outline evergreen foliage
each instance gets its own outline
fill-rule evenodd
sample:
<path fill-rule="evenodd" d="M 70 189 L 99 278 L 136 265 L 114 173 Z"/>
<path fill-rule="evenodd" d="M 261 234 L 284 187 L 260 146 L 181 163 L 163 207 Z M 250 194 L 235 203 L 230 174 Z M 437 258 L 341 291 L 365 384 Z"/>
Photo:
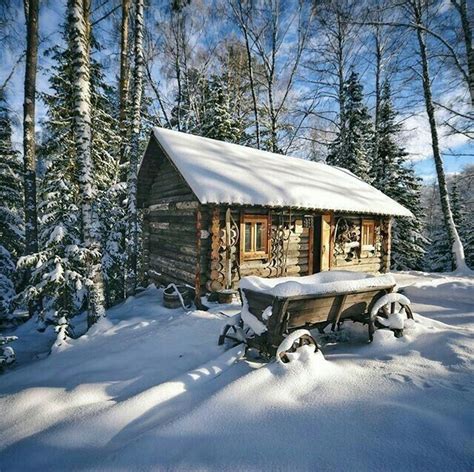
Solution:
<path fill-rule="evenodd" d="M 208 78 L 195 69 L 191 69 L 188 73 L 185 81 L 186 87 L 181 91 L 181 95 L 176 97 L 176 104 L 172 111 L 171 126 L 180 127 L 180 130 L 201 136 L 228 142 L 241 143 L 247 139 L 244 123 L 231 102 L 232 94 L 226 72 Z"/>
<path fill-rule="evenodd" d="M 371 153 L 373 134 L 373 129 L 370 115 L 367 108 L 364 103 L 363 87 L 357 73 L 353 71 L 344 85 L 344 94 L 343 109 L 341 113 L 341 123 L 336 138 L 330 146 L 327 158 L 327 164 L 338 166 L 345 168 L 364 180 L 370 183 L 371 179 L 370 169 Z"/>
<path fill-rule="evenodd" d="M 24 300 L 36 300 L 41 323 L 51 323 L 62 326 L 67 325 L 67 319 L 85 307 L 87 299 L 87 287 L 90 282 L 87 277 L 87 265 L 92 256 L 100 258 L 100 254 L 92 254 L 84 248 L 81 234 L 82 220 L 80 205 L 79 177 L 76 152 L 76 122 L 74 112 L 75 106 L 73 90 L 74 78 L 74 57 L 70 49 L 55 46 L 47 52 L 54 61 L 50 81 L 50 92 L 41 96 L 48 110 L 47 117 L 43 125 L 44 135 L 39 151 L 39 156 L 45 171 L 39 186 L 40 252 L 21 259 L 20 265 L 31 269 L 30 285 L 21 293 Z M 103 209 L 111 188 L 118 176 L 119 169 L 117 160 L 119 141 L 113 90 L 106 85 L 101 67 L 97 62 L 91 62 L 92 158 L 94 165 L 94 180 L 97 188 L 95 205 Z M 93 229 L 106 247 L 110 238 L 116 238 L 109 231 L 111 221 L 98 225 Z M 120 258 L 124 250 L 123 243 L 121 248 L 114 248 L 108 259 Z M 66 41 L 71 20 L 69 17 L 63 31 L 63 37 Z M 110 211 L 103 214 L 104 221 L 110 217 Z M 108 264 L 106 270 L 112 267 Z"/>
<path fill-rule="evenodd" d="M 0 88 L 0 242 L 15 260 L 22 254 L 24 241 L 23 224 L 23 215 L 22 211 L 23 205 L 22 165 L 19 153 L 13 149 L 12 142 L 12 126 L 3 92 Z"/>
<path fill-rule="evenodd" d="M 468 166 L 462 171 L 448 180 L 450 202 L 454 221 L 465 250 L 466 263 L 468 267 L 474 268 L 474 222 L 473 215 L 472 188 L 474 184 L 474 166 Z M 438 272 L 446 272 L 454 270 L 455 265 L 447 232 L 444 223 L 439 202 L 439 192 L 437 188 L 433 188 L 429 200 L 432 208 L 430 213 L 427 217 L 426 225 L 429 237 L 431 241 L 426 260 L 426 270 Z"/>
<path fill-rule="evenodd" d="M 451 207 L 454 221 L 459 233 L 460 238 L 463 244 L 465 251 L 466 262 L 469 268 L 474 268 L 474 221 L 472 213 L 471 214 L 465 199 L 461 197 L 458 181 L 459 177 L 455 177 L 451 185 L 450 194 Z M 469 192 L 465 197 L 469 198 Z"/>
<path fill-rule="evenodd" d="M 233 114 L 230 101 L 231 96 L 228 84 L 223 77 L 213 76 L 209 82 L 206 95 L 205 107 L 202 126 L 201 127 L 201 135 L 207 137 L 228 142 L 239 143 L 242 141 L 244 133 L 243 126 L 239 119 Z"/>
<path fill-rule="evenodd" d="M 12 126 L 3 92 L 0 88 L 0 319 L 7 317 L 11 313 L 13 300 L 16 294 L 15 283 L 15 265 L 16 261 L 23 251 L 24 239 L 22 209 L 23 203 L 21 163 L 19 153 L 14 150 L 12 144 Z"/>
<path fill-rule="evenodd" d="M 402 126 L 396 122 L 396 113 L 392 104 L 390 86 L 386 81 L 382 92 L 379 118 L 377 155 L 373 156 L 371 168 L 371 179 L 374 186 L 407 208 L 414 214 L 414 218 L 396 218 L 393 226 L 392 237 L 392 268 L 399 270 L 422 270 L 426 240 L 423 234 L 421 196 L 421 180 L 416 177 L 414 170 L 407 162 L 407 153 L 398 143 L 398 137 Z"/>

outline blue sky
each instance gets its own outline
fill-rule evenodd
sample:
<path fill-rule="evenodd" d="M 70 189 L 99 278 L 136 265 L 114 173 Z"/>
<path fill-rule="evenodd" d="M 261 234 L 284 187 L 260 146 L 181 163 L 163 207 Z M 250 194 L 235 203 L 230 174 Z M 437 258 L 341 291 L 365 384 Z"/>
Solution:
<path fill-rule="evenodd" d="M 403 138 L 403 142 L 412 158 L 417 174 L 427 182 L 432 181 L 436 175 L 431 153 L 431 147 L 428 123 L 421 107 L 419 113 L 412 117 L 406 125 L 410 130 Z M 38 91 L 45 91 L 48 87 L 48 63 L 49 59 L 44 56 L 44 50 L 52 46 L 59 38 L 59 27 L 64 17 L 64 2 L 54 1 L 46 4 L 42 1 L 40 21 L 40 30 L 43 41 L 40 47 L 40 69 L 38 73 Z M 468 164 L 474 164 L 474 146 L 465 138 L 461 136 L 448 136 L 441 131 L 441 147 L 444 152 L 443 156 L 446 173 L 456 173 Z M 8 89 L 8 102 L 17 122 L 21 124 L 22 112 L 23 88 L 23 78 L 24 70 L 21 65 L 16 71 Z M 8 50 L 4 47 L 0 52 L 0 58 L 3 64 L 0 70 L 0 84 L 4 81 L 21 52 L 21 44 L 13 50 Z M 118 59 L 113 58 L 107 62 L 106 73 L 110 80 L 114 80 L 117 70 Z M 22 2 L 18 1 L 17 9 L 18 27 L 19 32 L 23 35 L 23 17 Z M 41 101 L 37 101 L 37 120 L 40 121 L 44 117 L 45 111 Z M 14 137 L 16 146 L 21 147 L 21 129 L 18 125 Z M 101 27 L 110 28 L 110 24 L 104 23 Z M 101 32 L 108 35 L 110 29 Z M 463 154 L 459 156 L 448 155 L 456 153 Z"/>

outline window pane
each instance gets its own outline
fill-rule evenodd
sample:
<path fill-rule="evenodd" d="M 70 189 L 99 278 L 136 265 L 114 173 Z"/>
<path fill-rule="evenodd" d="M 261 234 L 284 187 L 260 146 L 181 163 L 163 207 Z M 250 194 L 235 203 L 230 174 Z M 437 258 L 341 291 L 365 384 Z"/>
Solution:
<path fill-rule="evenodd" d="M 245 223 L 245 252 L 251 252 L 251 223 Z"/>
<path fill-rule="evenodd" d="M 256 251 L 265 251 L 264 242 L 264 237 L 263 233 L 264 225 L 261 223 L 256 223 Z"/>

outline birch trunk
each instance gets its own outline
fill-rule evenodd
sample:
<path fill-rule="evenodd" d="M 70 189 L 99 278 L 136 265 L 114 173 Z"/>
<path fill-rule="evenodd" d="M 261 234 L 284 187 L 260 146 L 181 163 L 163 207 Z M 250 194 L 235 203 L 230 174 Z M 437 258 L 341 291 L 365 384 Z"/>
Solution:
<path fill-rule="evenodd" d="M 96 236 L 97 230 L 95 223 L 92 204 L 96 195 L 94 180 L 91 148 L 92 144 L 91 119 L 90 74 L 90 0 L 68 0 L 68 11 L 71 18 L 70 47 L 74 55 L 75 80 L 74 85 L 76 155 L 79 178 L 81 218 L 82 222 L 82 237 L 84 245 L 89 253 L 88 267 L 89 295 L 88 325 L 89 327 L 105 315 L 104 304 L 103 282 L 100 264 L 100 247 Z"/>
<path fill-rule="evenodd" d="M 466 54 L 467 61 L 468 65 L 468 83 L 471 100 L 471 104 L 474 105 L 474 51 L 472 47 L 472 34 L 471 27 L 469 19 L 470 19 L 467 7 L 467 3 L 466 0 L 459 0 L 459 4 L 456 0 L 450 0 L 455 7 L 460 17 L 463 32 Z"/>
<path fill-rule="evenodd" d="M 380 129 L 379 131 L 380 123 L 380 114 L 381 92 L 381 83 L 382 61 L 382 50 L 381 45 L 380 30 L 377 25 L 374 37 L 375 41 L 375 58 L 376 62 L 375 67 L 375 112 L 374 135 L 374 148 L 373 155 L 375 159 L 379 159 L 379 147 Z"/>
<path fill-rule="evenodd" d="M 35 145 L 35 102 L 38 44 L 38 30 L 39 0 L 25 0 L 24 7 L 27 32 L 26 63 L 25 69 L 24 92 L 23 146 L 24 160 L 24 202 L 25 224 L 25 254 L 31 254 L 38 251 L 37 201 L 36 200 L 36 168 Z"/>
<path fill-rule="evenodd" d="M 432 142 L 432 148 L 439 188 L 441 206 L 448 236 L 450 240 L 455 267 L 460 272 L 469 270 L 466 265 L 463 246 L 458 234 L 454 221 L 451 209 L 445 173 L 439 146 L 439 141 L 432 97 L 428 58 L 424 26 L 422 20 L 422 8 L 420 0 L 413 0 L 411 4 L 414 13 L 416 24 L 421 26 L 416 29 L 422 68 L 422 79 L 426 111 L 428 116 Z"/>
<path fill-rule="evenodd" d="M 139 152 L 139 143 L 141 123 L 141 108 L 144 58 L 143 57 L 143 31 L 144 27 L 143 8 L 143 0 L 135 0 L 135 34 L 134 53 L 135 59 L 133 73 L 132 119 L 130 146 L 128 184 L 128 213 L 129 217 L 128 226 L 127 257 L 127 294 L 134 294 L 137 285 L 138 239 L 138 214 L 136 194 L 137 188 L 137 180 Z"/>
<path fill-rule="evenodd" d="M 246 26 L 242 26 L 243 29 L 245 41 L 247 60 L 249 79 L 251 92 L 255 127 L 256 141 L 257 149 L 260 149 L 260 127 L 258 111 L 257 95 L 256 93 L 254 75 L 252 59 L 251 51 L 248 34 Z"/>
<path fill-rule="evenodd" d="M 120 132 L 122 141 L 120 153 L 120 163 L 123 164 L 126 162 L 126 145 L 128 137 L 127 121 L 127 115 L 129 92 L 129 74 L 130 70 L 128 49 L 130 6 L 130 0 L 122 0 L 121 34 L 120 57 L 119 98 L 120 102 L 119 119 Z"/>

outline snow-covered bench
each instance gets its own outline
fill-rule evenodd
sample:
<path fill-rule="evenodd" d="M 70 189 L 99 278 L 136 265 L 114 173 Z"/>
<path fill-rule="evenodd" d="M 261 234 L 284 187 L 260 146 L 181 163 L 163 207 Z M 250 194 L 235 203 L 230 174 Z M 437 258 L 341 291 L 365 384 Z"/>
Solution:
<path fill-rule="evenodd" d="M 373 338 L 377 314 L 388 323 L 391 316 L 412 316 L 408 300 L 400 294 L 394 293 L 396 282 L 391 275 L 374 276 L 369 274 L 344 271 L 330 271 L 303 277 L 291 277 L 268 279 L 251 276 L 243 278 L 240 283 L 243 302 L 241 314 L 234 318 L 230 324 L 226 326 L 219 340 L 220 345 L 227 340 L 246 342 L 250 347 L 256 347 L 263 353 L 272 356 L 279 352 L 283 359 L 286 351 L 282 353 L 277 348 L 290 333 L 301 330 L 301 336 L 293 335 L 293 348 L 297 348 L 299 344 L 313 344 L 317 350 L 317 344 L 306 329 L 317 328 L 321 331 L 329 325 L 336 326 L 343 321 L 348 319 L 368 325 L 369 341 Z"/>

